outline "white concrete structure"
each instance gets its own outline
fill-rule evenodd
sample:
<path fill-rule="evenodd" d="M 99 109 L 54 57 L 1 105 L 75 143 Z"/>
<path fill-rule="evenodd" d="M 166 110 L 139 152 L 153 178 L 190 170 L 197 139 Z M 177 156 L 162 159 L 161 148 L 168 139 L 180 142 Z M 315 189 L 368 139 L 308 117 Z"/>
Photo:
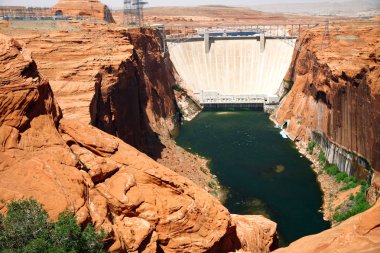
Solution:
<path fill-rule="evenodd" d="M 203 40 L 195 41 L 188 41 L 176 44 L 171 43 L 169 46 L 170 57 L 176 69 L 183 80 L 183 85 L 195 93 L 200 95 L 205 92 L 216 92 L 222 95 L 252 95 L 259 94 L 272 96 L 277 92 L 290 65 L 294 48 L 288 43 L 279 39 L 266 38 L 264 51 L 260 53 L 260 41 L 258 37 L 247 39 L 240 38 L 228 39 L 214 39 L 211 44 L 210 51 L 206 54 L 205 47 L 205 43 Z"/>

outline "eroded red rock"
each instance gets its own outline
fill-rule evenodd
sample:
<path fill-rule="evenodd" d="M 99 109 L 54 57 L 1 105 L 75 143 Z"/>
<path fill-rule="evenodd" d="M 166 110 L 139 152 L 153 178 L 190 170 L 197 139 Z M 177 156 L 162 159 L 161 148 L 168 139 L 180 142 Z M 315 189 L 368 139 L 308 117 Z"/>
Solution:
<path fill-rule="evenodd" d="M 353 253 L 362 252 L 375 253 L 380 252 L 380 199 L 374 207 L 361 214 L 359 214 L 351 218 L 339 225 L 331 229 L 322 232 L 318 234 L 304 237 L 292 243 L 288 247 L 276 250 L 275 253 L 292 253 L 296 252 L 309 253 L 331 253 L 335 252 L 346 253 Z"/>
<path fill-rule="evenodd" d="M 0 138 L 1 147 L 0 180 L 0 199 L 6 201 L 22 198 L 34 198 L 43 204 L 52 218 L 56 219 L 59 213 L 67 209 L 75 212 L 79 223 L 91 222 L 109 233 L 111 242 L 110 251 L 145 252 L 204 252 L 219 244 L 233 226 L 231 216 L 225 207 L 215 198 L 189 180 L 154 161 L 146 155 L 119 139 L 83 122 L 70 119 L 63 119 L 48 82 L 38 72 L 35 63 L 27 52 L 15 41 L 0 34 L 0 64 L 1 90 Z M 253 233 L 259 235 L 258 240 L 260 252 L 266 252 L 274 226 L 271 222 L 270 227 L 259 225 L 252 228 Z M 243 247 L 250 247 L 251 241 L 246 241 Z M 227 252 L 230 248 L 221 248 L 222 252 Z M 241 231 L 251 231 L 245 227 Z M 0 204 L 0 208 L 4 209 L 4 204 Z"/>

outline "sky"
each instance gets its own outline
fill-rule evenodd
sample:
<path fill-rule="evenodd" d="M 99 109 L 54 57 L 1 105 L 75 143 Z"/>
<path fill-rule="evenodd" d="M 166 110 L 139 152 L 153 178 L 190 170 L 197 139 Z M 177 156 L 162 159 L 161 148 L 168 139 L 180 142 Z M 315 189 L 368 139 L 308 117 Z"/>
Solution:
<path fill-rule="evenodd" d="M 185 6 L 208 5 L 215 5 L 242 6 L 251 6 L 260 4 L 283 3 L 295 2 L 300 3 L 319 2 L 322 0 L 268 0 L 262 1 L 264 0 L 143 0 L 149 2 L 148 7 L 163 6 Z M 51 6 L 59 0 L 0 0 L 0 5 L 26 6 L 42 6 L 46 7 Z M 123 0 L 100 0 L 105 4 L 112 8 L 121 8 L 123 5 Z"/>

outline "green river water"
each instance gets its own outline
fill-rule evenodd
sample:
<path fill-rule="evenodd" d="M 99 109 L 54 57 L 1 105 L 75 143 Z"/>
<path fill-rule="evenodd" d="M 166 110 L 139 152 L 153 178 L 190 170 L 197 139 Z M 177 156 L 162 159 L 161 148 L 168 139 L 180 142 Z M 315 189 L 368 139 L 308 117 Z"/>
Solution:
<path fill-rule="evenodd" d="M 191 151 L 199 154 L 209 159 L 212 172 L 218 176 L 220 182 L 228 191 L 228 196 L 225 205 L 231 213 L 240 214 L 261 214 L 278 223 L 278 230 L 280 237 L 280 245 L 284 246 L 303 236 L 317 233 L 329 228 L 329 223 L 323 220 L 322 215 L 319 211 L 322 204 L 322 194 L 315 174 L 310 167 L 311 163 L 297 151 L 294 144 L 291 140 L 283 138 L 280 134 L 280 129 L 275 128 L 265 112 L 241 111 L 237 112 L 203 112 L 190 122 L 184 124 L 179 135 L 176 140 L 179 145 Z"/>

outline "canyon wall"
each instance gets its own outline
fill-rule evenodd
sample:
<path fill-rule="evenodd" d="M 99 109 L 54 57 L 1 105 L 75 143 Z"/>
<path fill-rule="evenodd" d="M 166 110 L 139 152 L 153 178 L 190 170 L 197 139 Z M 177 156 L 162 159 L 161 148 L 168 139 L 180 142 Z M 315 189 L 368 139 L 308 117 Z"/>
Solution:
<path fill-rule="evenodd" d="M 182 80 L 184 87 L 196 93 L 202 91 L 215 91 L 221 94 L 231 95 L 254 94 L 275 94 L 280 86 L 290 64 L 293 51 L 292 40 L 286 40 L 266 39 L 264 52 L 260 52 L 260 42 L 257 38 L 243 39 L 233 38 L 235 39 L 215 39 L 211 44 L 209 53 L 205 53 L 205 41 L 187 41 L 180 43 L 169 43 L 169 50 L 171 59 Z"/>
<path fill-rule="evenodd" d="M 91 124 L 104 131 L 120 138 L 169 168 L 192 180 L 200 186 L 212 191 L 208 184 L 213 178 L 211 173 L 203 173 L 198 169 L 202 166 L 206 168 L 206 161 L 198 156 L 194 155 L 179 147 L 175 143 L 170 137 L 175 133 L 180 115 L 172 88 L 176 81 L 173 72 L 173 66 L 168 56 L 163 54 L 162 34 L 159 30 L 142 28 L 126 29 L 113 24 L 81 22 L 75 21 L 56 21 L 56 29 L 41 30 L 28 28 L 18 29 L 5 26 L 0 28 L 0 32 L 15 38 L 32 50 L 33 57 L 39 67 L 39 71 L 48 79 L 63 112 L 64 118 L 71 119 L 87 124 Z"/>
<path fill-rule="evenodd" d="M 108 26 L 104 24 L 76 23 L 68 23 L 75 31 L 35 31 L 29 32 L 24 30 L 4 29 L 2 32 L 16 38 L 26 44 L 28 48 L 32 50 L 33 57 L 37 63 L 42 74 L 50 80 L 50 84 L 61 107 L 65 118 L 77 120 L 84 123 L 90 123 L 104 131 L 118 137 L 154 158 L 159 158 L 163 147 L 158 136 L 169 139 L 171 131 L 176 128 L 178 116 L 175 98 L 171 87 L 175 82 L 168 58 L 162 56 L 162 44 L 160 31 L 151 29 L 126 29 Z"/>
<path fill-rule="evenodd" d="M 75 213 L 79 223 L 85 224 L 91 222 L 98 228 L 103 228 L 108 235 L 105 247 L 112 252 L 226 252 L 241 250 L 268 253 L 275 236 L 276 224 L 260 216 L 231 216 L 218 200 L 189 180 L 164 167 L 121 140 L 81 121 L 63 117 L 47 79 L 40 74 L 30 52 L 16 41 L 0 34 L 0 193 L 0 211 L 5 212 L 4 201 L 23 198 L 33 198 L 42 203 L 52 219 L 56 219 L 59 213 L 65 210 L 69 210 Z"/>
<path fill-rule="evenodd" d="M 308 142 L 312 140 L 321 145 L 329 161 L 338 165 L 339 169 L 359 178 L 369 180 L 373 171 L 377 174 L 380 170 L 380 87 L 379 83 L 380 69 L 379 63 L 380 57 L 380 43 L 379 39 L 380 27 L 376 25 L 339 24 L 341 25 L 330 25 L 328 35 L 323 25 L 304 32 L 301 38 L 301 48 L 294 52 L 291 66 L 285 78 L 292 87 L 275 114 L 275 118 L 281 125 L 285 125 L 287 132 L 292 139 Z"/>

